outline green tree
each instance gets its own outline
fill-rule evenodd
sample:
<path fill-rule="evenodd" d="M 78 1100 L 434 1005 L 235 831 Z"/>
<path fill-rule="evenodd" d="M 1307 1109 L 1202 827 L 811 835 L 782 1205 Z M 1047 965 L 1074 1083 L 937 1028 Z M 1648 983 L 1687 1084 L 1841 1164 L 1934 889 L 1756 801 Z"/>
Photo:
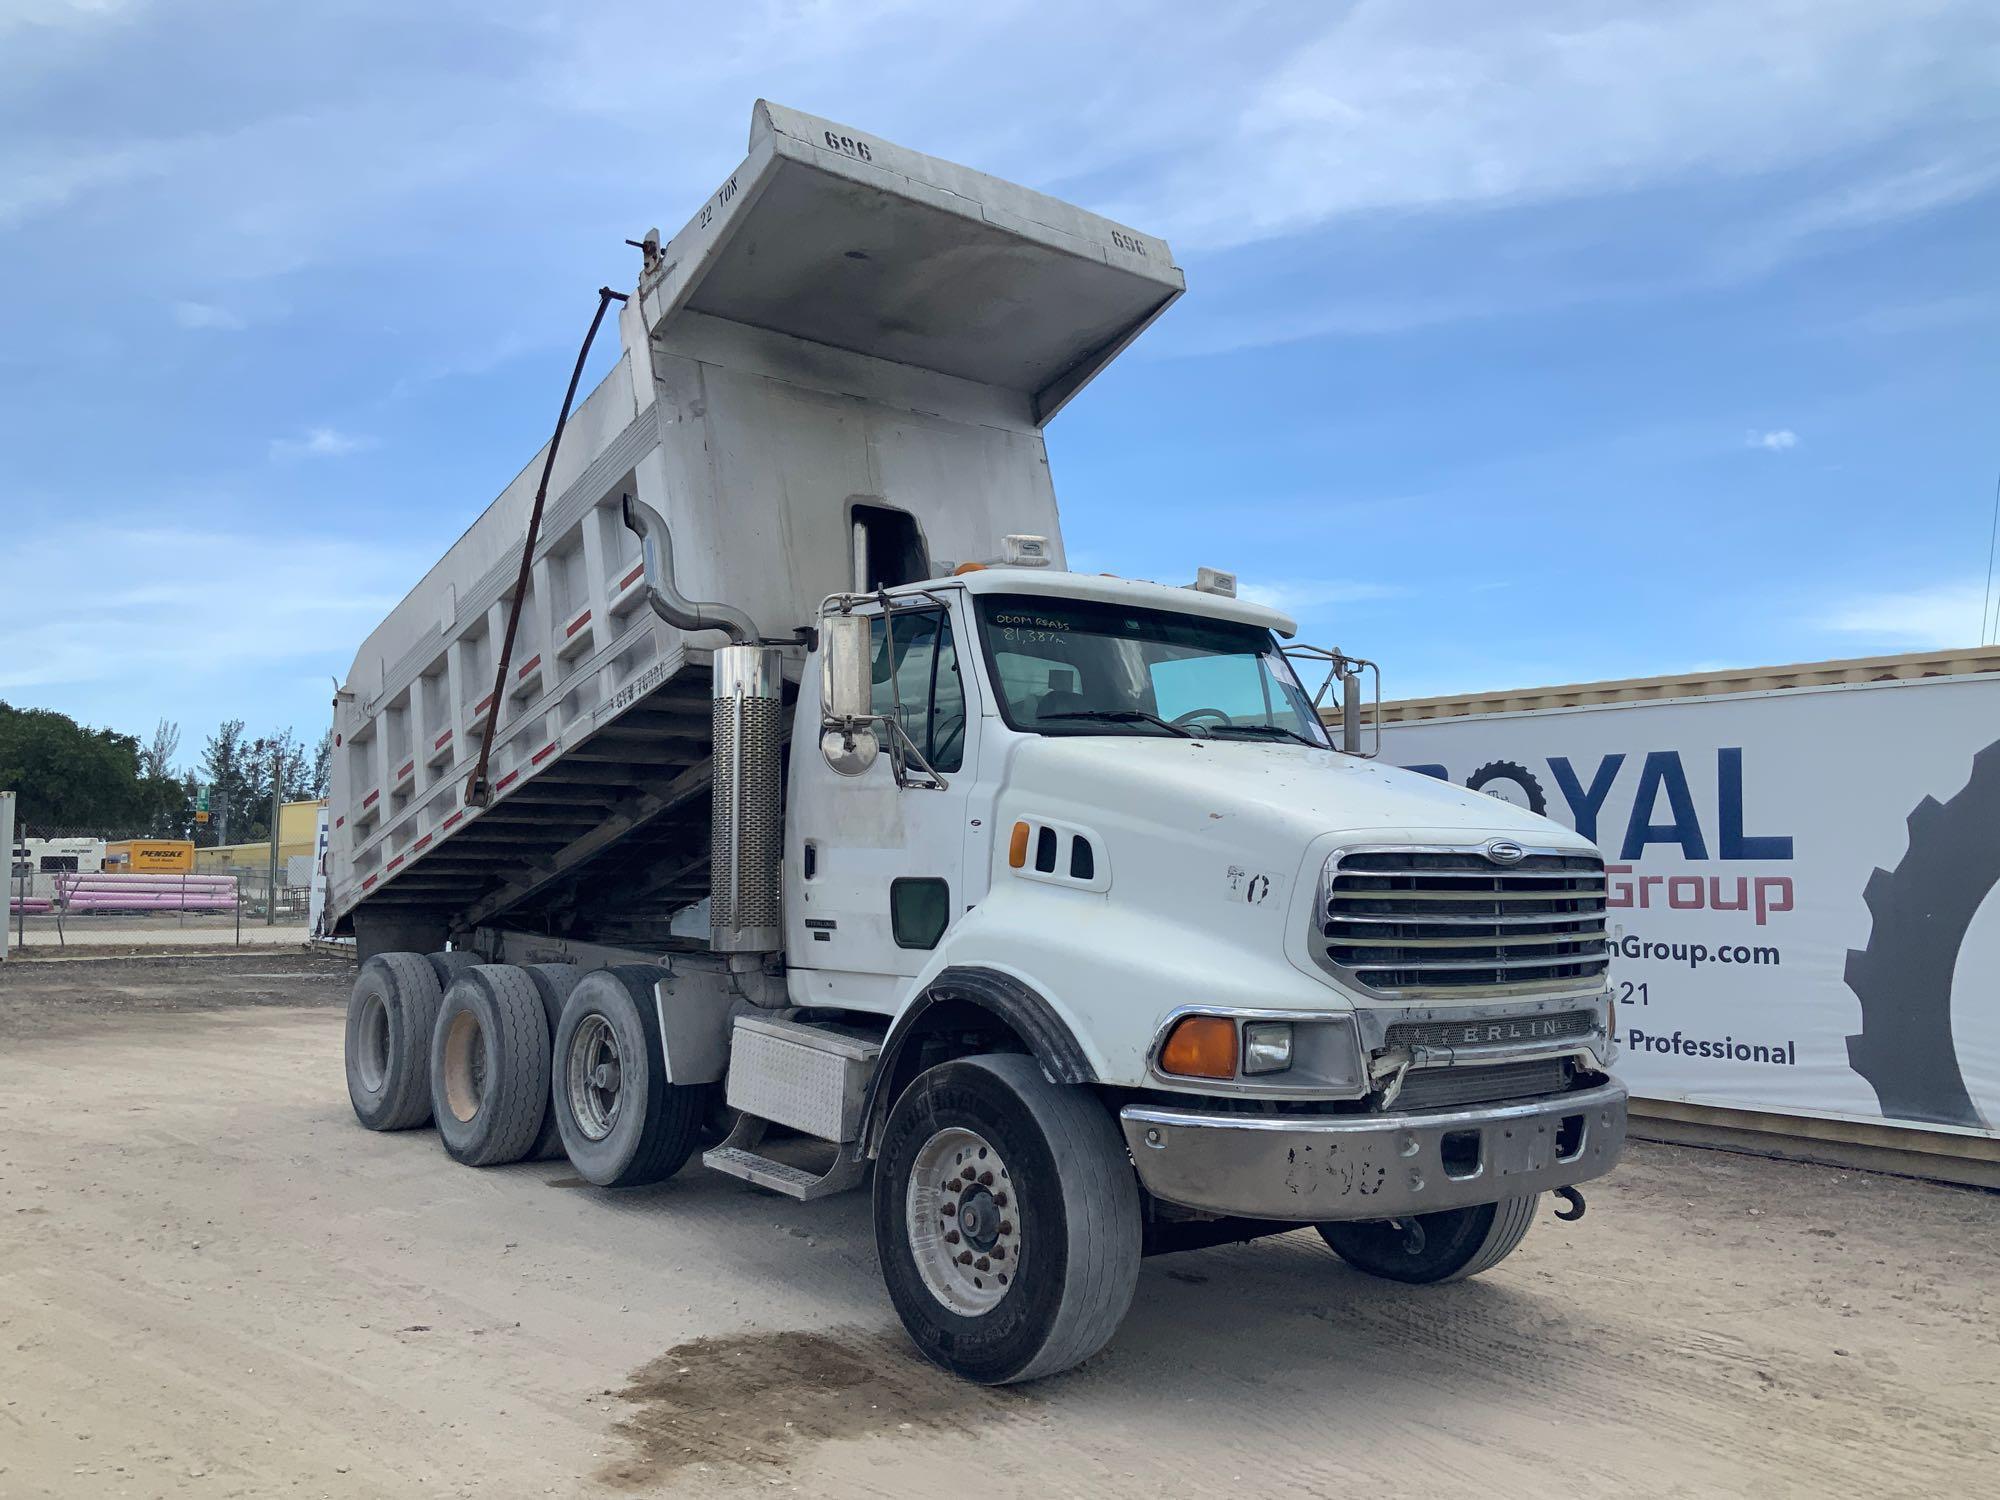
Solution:
<path fill-rule="evenodd" d="M 178 753 L 181 734 L 178 724 L 161 718 L 157 723 L 151 739 L 139 752 L 140 774 L 142 778 L 165 778 L 174 775 L 173 763 Z"/>
<path fill-rule="evenodd" d="M 19 816 L 24 830 L 66 831 L 114 837 L 127 835 L 144 827 L 150 810 L 140 786 L 138 739 L 112 731 L 88 728 L 54 710 L 18 709 L 0 701 L 0 784 L 19 793 Z"/>
<path fill-rule="evenodd" d="M 333 731 L 329 727 L 322 735 L 315 750 L 308 784 L 302 795 L 308 799 L 322 799 L 329 795 L 330 767 L 333 745 Z"/>
<path fill-rule="evenodd" d="M 244 721 L 237 719 L 225 721 L 205 743 L 200 775 L 209 790 L 211 818 L 203 843 L 247 842 L 255 836 L 249 831 L 253 800 L 248 780 L 250 748 L 244 741 Z"/>

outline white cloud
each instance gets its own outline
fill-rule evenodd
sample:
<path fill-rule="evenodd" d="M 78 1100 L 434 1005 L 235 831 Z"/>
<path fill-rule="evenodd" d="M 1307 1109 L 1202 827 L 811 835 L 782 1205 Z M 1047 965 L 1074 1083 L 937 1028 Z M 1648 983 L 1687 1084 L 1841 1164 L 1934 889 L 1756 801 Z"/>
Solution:
<path fill-rule="evenodd" d="M 1855 595 L 1827 608 L 1812 623 L 1824 631 L 1867 638 L 1866 649 L 1886 651 L 1967 648 L 1977 643 L 1987 597 L 1983 581 L 1966 580 L 1946 582 L 1911 590 Z"/>
<path fill-rule="evenodd" d="M 171 303 L 170 312 L 175 322 L 184 329 L 195 330 L 239 331 L 247 326 L 245 320 L 239 315 L 223 307 L 192 301 L 183 300 Z"/>
<path fill-rule="evenodd" d="M 1788 451 L 1797 447 L 1800 440 L 1792 429 L 1782 428 L 1763 431 L 1751 430 L 1745 434 L 1745 446 L 1775 453 Z"/>
<path fill-rule="evenodd" d="M 1239 579 L 1238 597 L 1292 614 L 1340 605 L 1398 597 L 1404 591 L 1394 586 L 1343 579 L 1295 579 L 1245 582 Z"/>
<path fill-rule="evenodd" d="M 55 30 L 92 25 L 124 16 L 139 7 L 139 0 L 0 0 L 0 36 L 15 28 L 36 27 Z"/>
<path fill-rule="evenodd" d="M 0 619 L 0 693 L 97 685 L 129 686 L 130 697 L 149 706 L 134 717 L 149 722 L 166 683 L 172 692 L 206 680 L 233 681 L 245 692 L 244 675 L 290 663 L 312 663 L 331 673 L 344 669 L 353 648 L 398 600 L 424 564 L 396 548 L 310 537 L 276 540 L 216 531 L 107 526 L 59 530 L 28 539 L 10 568 L 9 607 Z"/>
<path fill-rule="evenodd" d="M 48 151 L 10 151 L 0 146 L 0 228 L 8 228 L 34 218 L 55 213 L 88 194 L 166 173 L 175 153 L 162 143 L 139 143 L 100 148 Z"/>
<path fill-rule="evenodd" d="M 301 437 L 273 439 L 270 446 L 271 456 L 276 459 L 318 458 L 341 457 L 373 446 L 373 439 L 347 434 L 326 426 L 309 428 Z"/>
<path fill-rule="evenodd" d="M 1557 0 L 1501 6 L 1468 3 L 1415 7 L 1386 0 L 1364 0 L 1261 77 L 1244 102 L 1218 122 L 1204 113 L 1160 145 L 1172 167 L 1129 192 L 1130 217 L 1191 246 L 1241 244 L 1358 212 L 1491 206 L 1620 193 L 1692 178 L 1750 178 L 1895 142 L 1913 160 L 1802 211 L 1793 236 L 1927 211 L 1992 181 L 1997 164 L 1961 144 L 1979 137 L 1969 119 L 1991 119 L 1991 67 L 2000 43 L 2000 19 L 1989 8 L 1946 1 L 1924 6 L 1930 25 L 1913 24 L 1907 11 L 1859 0 L 1715 0 L 1697 5 L 1616 7 Z M 1903 140 L 1915 129 L 1933 133 L 1919 145 Z"/>

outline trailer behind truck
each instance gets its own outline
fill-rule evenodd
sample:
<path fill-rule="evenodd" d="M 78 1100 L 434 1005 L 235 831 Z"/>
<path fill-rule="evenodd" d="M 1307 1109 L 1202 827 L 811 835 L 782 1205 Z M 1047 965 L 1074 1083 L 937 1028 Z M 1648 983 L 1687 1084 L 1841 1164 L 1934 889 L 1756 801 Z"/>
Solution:
<path fill-rule="evenodd" d="M 1015 1382 L 1069 1368 L 1106 1344 L 1130 1305 L 1141 1256 L 1312 1226 L 1348 1264 L 1398 1282 L 1439 1282 L 1489 1269 L 1519 1245 L 1540 1203 L 1612 1168 L 1625 1134 L 1607 987 L 1604 863 L 1587 839 L 1518 808 L 1371 760 L 1359 732 L 1360 659 L 1286 644 L 1296 626 L 1207 567 L 1186 587 L 1068 571 L 1043 427 L 1183 292 L 1183 275 L 1158 237 L 837 124 L 759 102 L 746 157 L 676 235 L 644 237 L 638 286 L 618 305 L 619 358 L 567 424 L 364 643 L 335 703 L 328 912 L 363 958 L 347 1017 L 347 1083 L 360 1121 L 384 1131 L 434 1123 L 449 1154 L 470 1166 L 559 1154 L 603 1188 L 658 1181 L 691 1161 L 801 1201 L 872 1183 L 875 1232 L 891 1302 L 922 1352 L 969 1380 Z M 1348 706 L 1331 736 L 1319 702 Z"/>

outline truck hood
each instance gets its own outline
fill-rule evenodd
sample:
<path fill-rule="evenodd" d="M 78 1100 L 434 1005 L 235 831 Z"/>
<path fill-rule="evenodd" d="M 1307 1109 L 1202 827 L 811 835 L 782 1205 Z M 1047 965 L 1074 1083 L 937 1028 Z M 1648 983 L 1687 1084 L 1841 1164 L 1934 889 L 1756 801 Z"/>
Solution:
<path fill-rule="evenodd" d="M 1323 833 L 1351 834 L 1368 841 L 1474 842 L 1494 836 L 1549 846 L 1590 850 L 1589 842 L 1546 817 L 1436 778 L 1339 753 L 1289 744 L 1118 735 L 1041 737 L 1021 743 L 1009 780 L 1067 792 L 1132 821 L 1223 836 L 1226 842 L 1293 843 L 1299 851 Z"/>

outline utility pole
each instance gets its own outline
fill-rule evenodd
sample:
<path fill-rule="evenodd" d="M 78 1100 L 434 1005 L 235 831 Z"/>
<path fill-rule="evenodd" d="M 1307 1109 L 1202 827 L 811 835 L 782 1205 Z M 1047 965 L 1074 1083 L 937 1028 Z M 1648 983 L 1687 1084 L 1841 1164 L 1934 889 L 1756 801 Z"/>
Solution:
<path fill-rule="evenodd" d="M 266 907 L 266 926 L 274 925 L 277 899 L 280 829 L 283 794 L 282 778 L 283 762 L 283 749 L 281 743 L 273 745 L 269 857 L 269 878 Z"/>
<path fill-rule="evenodd" d="M 0 961 L 6 960 L 9 943 L 9 917 L 25 911 L 25 901 L 17 908 L 14 901 L 15 897 L 25 898 L 27 894 L 15 874 L 14 860 L 15 792 L 0 790 L 0 859 L 4 859 L 7 873 L 5 887 L 7 900 L 0 908 Z"/>

